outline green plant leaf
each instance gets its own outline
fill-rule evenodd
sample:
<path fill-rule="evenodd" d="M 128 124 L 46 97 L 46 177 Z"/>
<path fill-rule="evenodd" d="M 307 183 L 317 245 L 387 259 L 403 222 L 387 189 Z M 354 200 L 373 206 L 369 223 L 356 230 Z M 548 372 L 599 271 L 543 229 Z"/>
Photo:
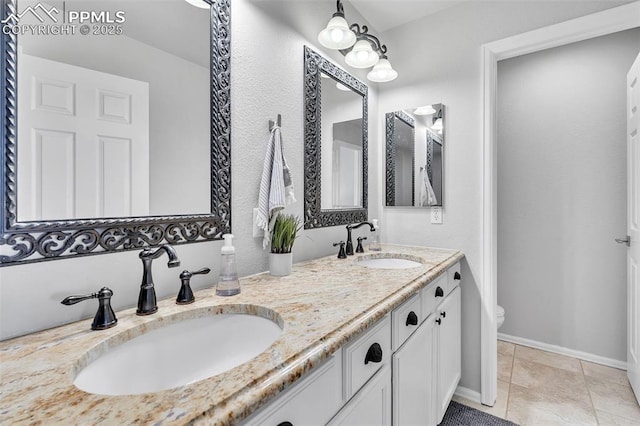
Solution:
<path fill-rule="evenodd" d="M 275 222 L 271 240 L 271 253 L 290 253 L 298 233 L 302 228 L 299 217 L 292 215 L 278 215 Z"/>

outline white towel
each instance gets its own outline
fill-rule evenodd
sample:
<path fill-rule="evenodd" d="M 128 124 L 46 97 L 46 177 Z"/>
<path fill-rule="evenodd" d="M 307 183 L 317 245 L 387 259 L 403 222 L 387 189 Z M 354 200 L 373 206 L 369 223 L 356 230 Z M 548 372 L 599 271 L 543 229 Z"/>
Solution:
<path fill-rule="evenodd" d="M 429 206 L 437 204 L 436 196 L 429 179 L 426 167 L 421 170 L 421 179 L 422 181 L 420 197 L 420 206 Z"/>
<path fill-rule="evenodd" d="M 258 205 L 258 213 L 256 217 L 256 225 L 264 231 L 263 246 L 263 250 L 269 246 L 271 239 L 271 235 L 278 212 L 284 208 L 286 204 L 290 204 L 295 202 L 293 183 L 290 170 L 284 155 L 280 127 L 275 124 L 272 129 L 266 150 L 260 186 Z"/>

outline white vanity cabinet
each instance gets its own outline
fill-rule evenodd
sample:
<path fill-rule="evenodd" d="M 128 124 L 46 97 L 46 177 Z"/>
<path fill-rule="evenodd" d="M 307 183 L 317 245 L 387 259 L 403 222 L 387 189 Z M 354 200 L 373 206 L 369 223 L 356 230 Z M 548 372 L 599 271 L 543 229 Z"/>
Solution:
<path fill-rule="evenodd" d="M 437 345 L 436 340 L 437 331 L 434 319 L 435 315 L 431 314 L 417 329 L 413 335 L 393 354 L 392 368 L 393 372 L 393 425 L 435 425 L 437 420 L 435 415 L 437 388 L 436 350 Z"/>
<path fill-rule="evenodd" d="M 436 332 L 437 361 L 436 365 L 437 373 L 437 422 L 431 424 L 440 423 L 459 382 L 461 375 L 461 294 L 460 287 L 455 287 L 439 306 L 435 314 Z"/>
<path fill-rule="evenodd" d="M 391 418 L 391 375 L 390 366 L 384 365 L 369 381 L 340 411 L 328 424 L 331 426 L 341 425 L 350 426 L 358 425 L 367 426 L 388 426 L 392 425 Z"/>
<path fill-rule="evenodd" d="M 326 424 L 343 404 L 342 391 L 342 359 L 339 353 L 332 356 L 308 376 L 303 379 L 258 413 L 245 420 L 244 425 L 259 426 L 265 425 L 274 426 L 283 426 L 292 425 L 296 426 L 320 424 Z"/>
<path fill-rule="evenodd" d="M 394 354 L 392 363 L 393 389 L 393 415 L 394 425 L 411 425 L 415 424 L 436 425 L 440 423 L 459 382 L 461 374 L 461 355 L 460 282 L 460 272 L 458 263 L 440 277 L 420 291 L 422 316 L 426 318 Z M 411 299 L 393 312 L 406 310 L 405 306 L 410 303 L 413 307 L 415 302 Z"/>
<path fill-rule="evenodd" d="M 329 360 L 266 407 L 245 421 L 244 425 L 287 426 L 320 425 L 360 425 L 373 426 L 436 425 L 441 421 L 460 379 L 461 371 L 461 315 L 460 265 L 456 264 L 440 277 L 418 292 L 371 327 L 361 336 L 341 348 Z"/>

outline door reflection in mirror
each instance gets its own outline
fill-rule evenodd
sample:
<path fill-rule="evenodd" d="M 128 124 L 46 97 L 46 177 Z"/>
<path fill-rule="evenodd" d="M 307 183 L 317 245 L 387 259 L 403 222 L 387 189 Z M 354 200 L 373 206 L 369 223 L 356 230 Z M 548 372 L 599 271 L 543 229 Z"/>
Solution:
<path fill-rule="evenodd" d="M 147 1 L 106 0 L 92 6 L 111 13 L 121 10 L 126 17 L 117 35 L 71 34 L 63 36 L 25 33 L 18 38 L 18 108 L 17 179 L 18 221 L 27 221 L 138 217 L 211 213 L 210 25 L 211 10 L 194 7 L 183 0 L 166 0 L 152 8 Z M 66 10 L 85 10 L 88 1 L 66 0 Z M 31 3 L 26 0 L 19 2 L 20 10 Z M 179 31 L 167 31 L 177 25 L 181 26 Z"/>
<path fill-rule="evenodd" d="M 386 113 L 385 121 L 385 205 L 389 207 L 426 207 L 443 205 L 443 154 L 445 121 L 444 104 L 430 104 Z"/>
<path fill-rule="evenodd" d="M 322 109 L 321 134 L 321 166 L 322 182 L 332 183 L 322 186 L 321 203 L 321 210 L 358 208 L 362 207 L 363 145 L 362 96 L 324 73 L 321 73 L 321 105 Z"/>

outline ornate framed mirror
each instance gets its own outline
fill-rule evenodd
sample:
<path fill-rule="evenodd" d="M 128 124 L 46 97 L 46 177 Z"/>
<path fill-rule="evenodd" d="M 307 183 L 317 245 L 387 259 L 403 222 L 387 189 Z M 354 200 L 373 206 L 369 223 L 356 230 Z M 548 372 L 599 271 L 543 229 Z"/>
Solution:
<path fill-rule="evenodd" d="M 367 221 L 368 133 L 368 89 L 366 85 L 322 56 L 305 46 L 304 50 L 305 160 L 304 193 L 305 229 L 334 226 Z"/>
<path fill-rule="evenodd" d="M 444 107 L 443 103 L 437 103 L 390 112 L 385 114 L 385 207 L 422 207 L 443 206 L 443 155 L 445 120 Z"/>
<path fill-rule="evenodd" d="M 91 2 L 73 0 L 39 3 L 19 0 L 4 0 L 2 12 L 2 157 L 0 227 L 0 266 L 131 250 L 164 243 L 183 244 L 220 239 L 231 230 L 230 85 L 230 0 L 171 0 L 155 3 L 114 0 Z M 36 18 L 46 32 L 30 33 L 29 26 Z"/>

